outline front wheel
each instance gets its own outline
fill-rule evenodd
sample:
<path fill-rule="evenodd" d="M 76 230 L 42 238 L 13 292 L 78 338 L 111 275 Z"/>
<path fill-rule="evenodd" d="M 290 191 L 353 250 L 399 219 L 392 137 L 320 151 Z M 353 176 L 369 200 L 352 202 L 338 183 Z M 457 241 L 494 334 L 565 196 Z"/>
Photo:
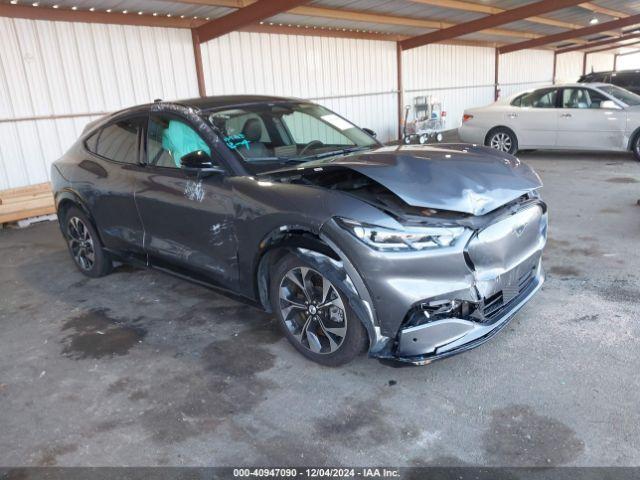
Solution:
<path fill-rule="evenodd" d="M 496 128 L 489 132 L 485 141 L 485 145 L 505 153 L 514 154 L 518 151 L 518 144 L 517 139 L 514 133 L 508 129 L 504 128 Z"/>
<path fill-rule="evenodd" d="M 288 253 L 274 268 L 271 275 L 270 294 L 272 307 L 287 338 L 302 355 L 320 364 L 328 366 L 339 366 L 352 360 L 365 349 L 367 337 L 365 329 L 348 304 L 348 301 L 333 283 L 322 274 L 294 255 Z"/>

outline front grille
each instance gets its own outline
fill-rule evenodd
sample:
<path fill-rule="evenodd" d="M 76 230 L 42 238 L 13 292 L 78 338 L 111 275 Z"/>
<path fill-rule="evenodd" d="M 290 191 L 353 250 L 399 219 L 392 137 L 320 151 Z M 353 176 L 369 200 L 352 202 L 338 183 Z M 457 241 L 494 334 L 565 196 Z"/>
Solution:
<path fill-rule="evenodd" d="M 504 309 L 508 308 L 519 299 L 522 294 L 527 291 L 534 279 L 534 269 L 528 269 L 518 280 L 517 285 L 510 285 L 502 290 L 485 299 L 484 306 L 482 311 L 485 321 L 489 321 L 500 315 Z"/>

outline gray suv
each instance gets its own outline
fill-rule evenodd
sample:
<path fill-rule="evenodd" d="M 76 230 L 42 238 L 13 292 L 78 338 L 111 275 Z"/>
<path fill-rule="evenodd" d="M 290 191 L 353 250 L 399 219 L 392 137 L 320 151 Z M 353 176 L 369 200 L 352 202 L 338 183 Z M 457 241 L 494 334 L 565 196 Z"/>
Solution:
<path fill-rule="evenodd" d="M 544 279 L 541 258 L 546 239 L 547 210 L 539 196 L 540 178 L 526 165 L 511 155 L 484 147 L 458 144 L 427 146 L 382 146 L 374 135 L 321 106 L 298 99 L 250 96 L 231 96 L 156 103 L 123 110 L 90 124 L 77 142 L 51 169 L 60 226 L 78 270 L 91 277 L 104 276 L 116 260 L 156 268 L 231 294 L 275 314 L 288 340 L 305 356 L 324 365 L 340 365 L 367 349 L 371 356 L 421 365 L 477 346 L 503 328 L 540 287 Z"/>

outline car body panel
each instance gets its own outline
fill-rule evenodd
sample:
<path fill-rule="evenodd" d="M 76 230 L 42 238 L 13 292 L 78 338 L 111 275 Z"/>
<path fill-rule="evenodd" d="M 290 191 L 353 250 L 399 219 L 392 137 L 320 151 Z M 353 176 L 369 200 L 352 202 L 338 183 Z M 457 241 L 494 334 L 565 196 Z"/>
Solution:
<path fill-rule="evenodd" d="M 213 280 L 217 284 L 236 290 L 239 280 L 238 276 L 237 255 L 238 248 L 235 230 L 235 217 L 233 196 L 230 187 L 222 176 L 214 176 L 198 180 L 194 174 L 186 173 L 180 169 L 147 167 L 147 175 L 138 182 L 135 191 L 135 200 L 144 230 L 144 247 L 151 257 L 151 264 L 165 262 L 175 266 L 196 269 Z"/>
<path fill-rule="evenodd" d="M 606 150 L 623 150 L 627 119 L 627 113 L 623 110 L 587 109 L 559 109 L 557 126 L 558 138 L 563 139 L 559 147 L 571 149 Z"/>
<path fill-rule="evenodd" d="M 359 154 L 353 154 L 335 159 L 312 162 L 288 171 L 296 171 L 340 166 L 349 168 L 361 173 L 383 185 L 412 206 L 452 211 L 478 215 L 487 213 L 530 191 L 540 188 L 542 184 L 540 178 L 527 165 L 508 155 L 501 154 L 490 148 L 459 144 L 440 144 L 436 146 L 405 145 L 384 147 Z"/>
<path fill-rule="evenodd" d="M 520 146 L 540 148 L 553 148 L 557 145 L 558 139 L 558 124 L 559 120 L 558 109 L 552 108 L 538 108 L 526 107 L 522 108 L 509 106 L 506 111 L 504 125 L 510 128 L 515 132 Z"/>

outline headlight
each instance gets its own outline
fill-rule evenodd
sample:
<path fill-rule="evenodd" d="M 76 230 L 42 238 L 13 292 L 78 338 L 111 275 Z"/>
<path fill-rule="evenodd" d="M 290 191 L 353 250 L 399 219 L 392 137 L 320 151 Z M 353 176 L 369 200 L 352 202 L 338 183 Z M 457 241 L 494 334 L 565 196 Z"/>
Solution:
<path fill-rule="evenodd" d="M 451 246 L 464 232 L 464 227 L 412 227 L 395 230 L 377 226 L 363 224 L 352 220 L 339 218 L 338 223 L 360 240 L 374 249 L 384 251 L 421 250 Z"/>

